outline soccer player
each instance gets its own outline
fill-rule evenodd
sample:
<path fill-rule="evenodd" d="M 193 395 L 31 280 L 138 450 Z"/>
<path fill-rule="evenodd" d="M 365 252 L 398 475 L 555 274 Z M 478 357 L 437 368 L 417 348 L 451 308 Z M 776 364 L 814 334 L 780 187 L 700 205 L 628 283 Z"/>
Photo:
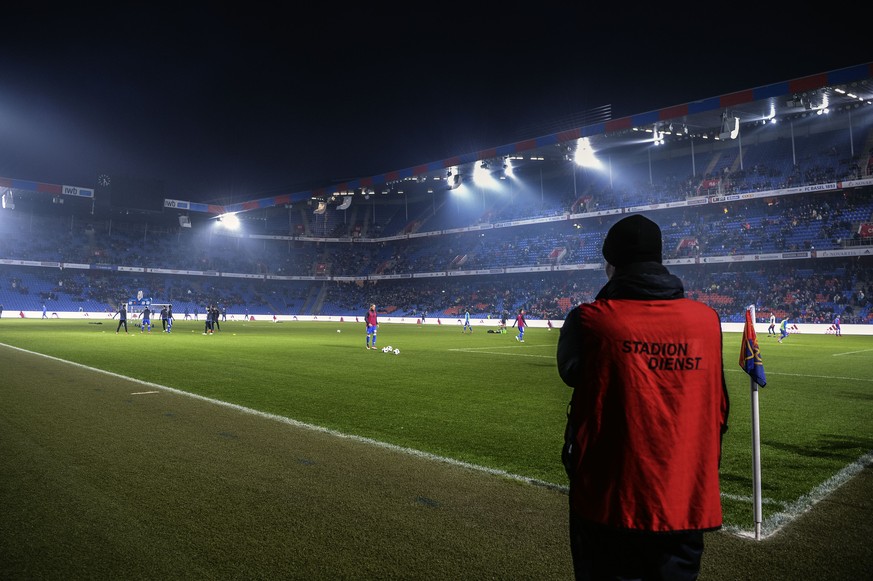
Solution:
<path fill-rule="evenodd" d="M 517 327 L 519 332 L 516 336 L 516 340 L 523 343 L 524 341 L 524 335 L 527 324 L 524 315 L 526 310 L 520 309 L 512 326 L 513 327 Z"/>
<path fill-rule="evenodd" d="M 150 319 L 151 313 L 150 307 L 147 305 L 144 309 L 141 314 L 141 334 L 146 328 L 149 334 L 151 331 L 151 323 Z"/>
<path fill-rule="evenodd" d="M 369 310 L 365 316 L 367 349 L 377 349 L 376 345 L 377 341 L 378 318 L 376 311 L 375 304 L 371 304 Z"/>
<path fill-rule="evenodd" d="M 127 313 L 125 304 L 121 304 L 119 310 L 112 316 L 113 320 L 117 316 L 119 316 L 119 322 L 116 331 L 117 335 L 119 331 L 123 325 L 126 334 L 128 333 L 127 320 Z"/>
<path fill-rule="evenodd" d="M 839 314 L 837 314 L 833 322 L 833 324 L 835 336 L 841 336 L 841 319 Z"/>
<path fill-rule="evenodd" d="M 212 313 L 212 306 L 211 304 L 206 307 L 205 312 L 205 318 L 204 335 L 210 335 L 214 334 L 214 327 Z M 197 311 L 195 308 L 195 321 L 197 316 Z"/>
<path fill-rule="evenodd" d="M 167 307 L 165 304 L 160 311 L 160 316 L 162 324 L 162 332 L 167 332 Z"/>
<path fill-rule="evenodd" d="M 209 315 L 212 318 L 213 330 L 217 330 L 220 331 L 220 321 L 219 323 L 220 315 L 220 311 L 218 305 L 213 305 Z"/>
<path fill-rule="evenodd" d="M 171 334 L 174 318 L 172 310 L 172 304 L 167 305 L 167 316 L 166 320 L 167 324 L 166 332 Z"/>
<path fill-rule="evenodd" d="M 471 324 L 469 310 L 465 311 L 464 325 L 462 331 L 462 333 L 466 333 L 468 329 L 471 334 L 473 331 L 473 329 Z"/>
<path fill-rule="evenodd" d="M 778 340 L 779 343 L 782 343 L 783 339 L 787 338 L 788 334 L 788 324 L 789 318 L 787 315 L 780 323 L 780 332 L 781 336 Z"/>
<path fill-rule="evenodd" d="M 775 329 L 776 325 L 776 318 L 775 313 L 771 312 L 769 322 L 768 333 L 768 337 L 772 335 L 774 338 L 777 334 Z"/>

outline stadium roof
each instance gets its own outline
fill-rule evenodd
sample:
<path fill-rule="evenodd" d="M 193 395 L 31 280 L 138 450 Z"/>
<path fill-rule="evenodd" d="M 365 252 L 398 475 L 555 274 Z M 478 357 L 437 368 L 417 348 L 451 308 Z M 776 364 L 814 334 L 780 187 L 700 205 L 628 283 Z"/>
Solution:
<path fill-rule="evenodd" d="M 615 119 L 602 112 L 591 116 L 594 122 L 548 134 L 372 176 L 362 177 L 338 184 L 328 184 L 318 189 L 292 192 L 225 205 L 201 203 L 186 200 L 164 199 L 163 210 L 202 213 L 214 216 L 285 206 L 303 201 L 316 201 L 339 204 L 348 199 L 402 191 L 409 196 L 415 189 L 448 190 L 448 173 L 455 172 L 467 176 L 474 166 L 484 161 L 493 163 L 511 156 L 515 165 L 552 161 L 564 164 L 581 138 L 588 138 L 594 151 L 653 146 L 657 136 L 669 142 L 687 140 L 697 143 L 730 139 L 735 128 L 740 139 L 745 129 L 766 123 L 809 118 L 827 112 L 831 115 L 868 107 L 873 103 L 873 61 L 862 64 L 785 81 Z M 52 196 L 56 202 L 66 195 L 94 199 L 94 190 L 86 187 L 41 183 L 0 177 L 0 186 L 10 190 L 38 192 Z"/>
<path fill-rule="evenodd" d="M 442 189 L 448 189 L 446 173 L 456 167 L 462 175 L 476 164 L 513 156 L 521 160 L 564 160 L 580 138 L 590 138 L 594 150 L 655 142 L 655 131 L 666 140 L 704 139 L 709 140 L 730 139 L 734 129 L 825 114 L 844 112 L 873 105 L 873 62 L 789 80 L 616 119 L 612 119 L 449 158 L 316 189 L 251 200 L 228 205 L 203 204 L 181 200 L 165 200 L 165 207 L 212 214 L 236 213 L 284 205 L 309 199 L 338 201 L 341 196 L 366 196 L 379 192 L 388 193 L 399 184 L 442 182 Z"/>

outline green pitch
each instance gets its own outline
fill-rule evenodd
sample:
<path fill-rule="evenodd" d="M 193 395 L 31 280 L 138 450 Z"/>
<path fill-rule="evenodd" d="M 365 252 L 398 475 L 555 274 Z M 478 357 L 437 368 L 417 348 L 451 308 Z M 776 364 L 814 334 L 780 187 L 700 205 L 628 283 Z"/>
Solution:
<path fill-rule="evenodd" d="M 204 336 L 202 322 L 177 321 L 171 334 L 161 333 L 159 322 L 149 335 L 130 324 L 130 334 L 115 335 L 116 321 L 4 319 L 0 320 L 0 342 L 130 377 L 317 426 L 503 472 L 560 488 L 568 484 L 559 460 L 569 391 L 556 374 L 554 354 L 559 330 L 528 328 L 523 345 L 514 340 L 514 330 L 494 335 L 479 327 L 473 334 L 462 334 L 460 325 L 423 326 L 381 324 L 377 350 L 366 350 L 364 324 L 315 322 L 225 322 L 214 335 Z M 763 512 L 765 534 L 802 512 L 867 461 L 873 446 L 873 337 L 795 334 L 782 343 L 758 334 L 768 385 L 758 391 L 760 423 Z M 751 400 L 748 376 L 739 368 L 740 333 L 724 334 L 725 369 L 731 398 L 730 429 L 725 438 L 721 477 L 726 528 L 747 533 L 754 529 Z M 389 345 L 400 350 L 400 355 L 382 353 L 381 348 Z"/>

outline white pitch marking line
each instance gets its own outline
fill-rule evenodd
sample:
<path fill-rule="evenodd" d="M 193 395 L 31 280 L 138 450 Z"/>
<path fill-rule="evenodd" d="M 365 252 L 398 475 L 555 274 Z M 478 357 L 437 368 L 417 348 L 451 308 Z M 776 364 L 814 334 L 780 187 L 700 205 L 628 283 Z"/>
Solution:
<path fill-rule="evenodd" d="M 873 349 L 867 349 L 866 350 L 854 351 L 852 352 L 836 353 L 831 356 L 839 356 L 848 355 L 867 352 L 873 351 Z"/>
<path fill-rule="evenodd" d="M 568 494 L 569 487 L 465 462 L 359 436 L 344 433 L 312 424 L 307 424 L 293 419 L 264 412 L 161 385 L 125 376 L 115 373 L 14 346 L 0 343 L 1 346 L 64 363 L 95 372 L 181 395 L 284 423 L 296 427 L 324 433 L 341 438 L 368 444 L 413 456 L 503 477 Z M 811 492 L 790 503 L 788 509 L 769 517 L 763 524 L 763 537 L 768 537 L 777 532 L 785 525 L 812 508 L 812 506 L 832 492 L 867 465 L 873 463 L 873 454 L 868 454 L 844 468 L 834 476 Z M 725 527 L 726 531 L 745 537 L 751 537 L 753 533 L 736 527 Z"/>
<path fill-rule="evenodd" d="M 130 394 L 133 395 L 140 395 L 153 394 L 157 394 L 161 392 L 159 391 L 146 391 L 144 392 L 134 392 Z"/>
<path fill-rule="evenodd" d="M 772 372 L 767 369 L 767 375 L 791 376 L 796 377 L 816 378 L 821 379 L 850 381 L 873 382 L 873 378 L 841 377 L 843 376 L 826 376 L 806 374 L 802 374 L 779 372 Z M 729 373 L 746 373 L 745 371 L 739 368 L 726 367 L 725 371 Z"/>
<path fill-rule="evenodd" d="M 229 408 L 245 413 L 276 421 L 295 427 L 328 434 L 336 437 L 368 444 L 412 456 L 502 477 L 568 494 L 569 487 L 508 472 L 478 465 L 413 449 L 338 431 L 313 424 L 309 424 L 290 418 L 256 410 L 242 406 L 134 378 L 71 361 L 6 344 L 0 343 L 0 345 L 18 351 L 42 357 L 98 373 L 150 387 L 155 387 L 165 391 Z"/>
<path fill-rule="evenodd" d="M 510 353 L 506 352 L 501 352 L 487 351 L 479 349 L 450 349 L 450 351 L 460 352 L 489 354 L 490 355 L 510 356 L 515 357 L 524 357 L 543 358 L 554 359 L 554 355 L 539 355 L 515 352 Z"/>

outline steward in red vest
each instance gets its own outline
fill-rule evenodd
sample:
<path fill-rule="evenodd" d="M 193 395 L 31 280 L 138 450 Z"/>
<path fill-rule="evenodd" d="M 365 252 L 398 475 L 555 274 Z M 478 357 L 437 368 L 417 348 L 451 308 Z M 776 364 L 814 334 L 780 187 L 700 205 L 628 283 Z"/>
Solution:
<path fill-rule="evenodd" d="M 719 476 L 722 437 L 727 429 L 729 403 L 723 369 L 721 324 L 716 310 L 684 297 L 684 284 L 661 264 L 661 232 L 657 224 L 640 215 L 632 215 L 616 223 L 608 233 L 603 246 L 608 281 L 592 303 L 580 304 L 568 314 L 561 329 L 557 350 L 557 364 L 560 377 L 572 389 L 562 457 L 570 482 L 570 544 L 577 579 L 610 578 L 697 579 L 703 550 L 703 533 L 722 527 Z"/>

